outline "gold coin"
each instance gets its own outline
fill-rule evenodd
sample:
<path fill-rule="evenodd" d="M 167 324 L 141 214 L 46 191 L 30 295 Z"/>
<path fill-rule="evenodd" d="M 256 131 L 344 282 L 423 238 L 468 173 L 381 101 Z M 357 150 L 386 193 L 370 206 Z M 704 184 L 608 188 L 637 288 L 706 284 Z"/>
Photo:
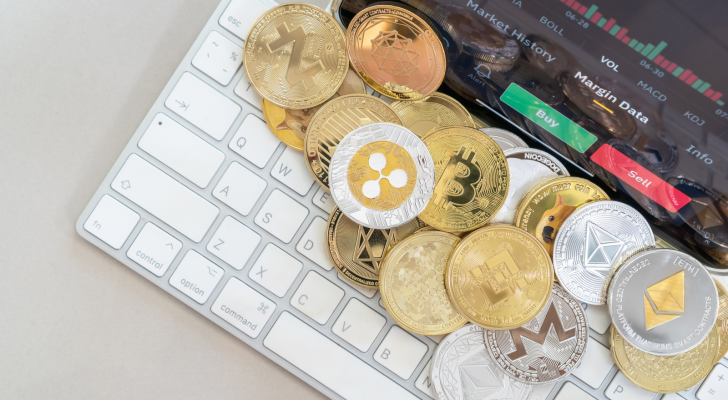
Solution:
<path fill-rule="evenodd" d="M 334 99 L 324 104 L 312 118 L 305 136 L 304 147 L 308 169 L 319 183 L 327 189 L 329 185 L 329 164 L 335 150 L 341 139 L 354 129 L 370 123 L 385 122 L 401 125 L 400 119 L 387 103 L 375 97 L 366 95 L 346 95 Z"/>
<path fill-rule="evenodd" d="M 452 232 L 471 231 L 486 224 L 498 211 L 504 203 L 508 192 L 509 179 L 508 164 L 502 150 L 490 137 L 473 128 L 465 127 L 445 127 L 432 132 L 422 139 L 432 155 L 435 165 L 435 187 L 432 197 L 420 217 L 427 224 L 441 230 Z"/>
<path fill-rule="evenodd" d="M 382 303 L 394 320 L 402 327 L 411 332 L 424 335 L 439 335 L 452 332 L 465 324 L 467 320 L 455 310 L 448 297 L 444 282 L 444 274 L 447 263 L 454 246 L 460 240 L 457 236 L 444 232 L 430 231 L 413 235 L 403 240 L 388 253 L 380 270 L 380 288 Z"/>
<path fill-rule="evenodd" d="M 309 128 L 313 117 L 317 111 L 330 101 L 321 105 L 310 108 L 300 110 L 283 108 L 272 103 L 265 99 L 262 99 L 262 110 L 266 123 L 275 136 L 285 144 L 290 147 L 300 151 L 304 150 L 304 142 L 305 136 Z M 332 99 L 342 96 L 352 94 L 366 94 L 366 89 L 364 83 L 354 71 L 349 69 L 346 75 L 343 83 L 337 92 L 333 95 Z"/>
<path fill-rule="evenodd" d="M 420 100 L 414 101 L 395 101 L 391 105 L 402 121 L 402 124 L 422 138 L 431 132 L 442 127 L 455 126 L 463 126 L 475 128 L 476 126 L 469 112 L 456 100 L 451 97 L 435 91 L 432 95 Z"/>
<path fill-rule="evenodd" d="M 417 218 L 397 228 L 385 229 L 372 229 L 357 224 L 344 215 L 339 208 L 335 207 L 328 220 L 327 231 L 327 252 L 332 263 L 339 273 L 348 281 L 359 286 L 376 290 L 379 285 L 379 273 L 382 261 L 389 250 L 400 241 L 414 233 L 418 229 L 426 225 Z"/>
<path fill-rule="evenodd" d="M 344 81 L 348 68 L 345 37 L 343 31 L 331 15 L 317 7 L 302 3 L 290 3 L 269 9 L 253 24 L 245 42 L 243 61 L 245 72 L 253 88 L 263 98 L 280 107 L 295 109 L 307 109 L 323 103 L 335 94 Z"/>
<path fill-rule="evenodd" d="M 497 330 L 510 330 L 523 325 L 535 317 L 549 301 L 554 279 L 552 262 L 546 250 L 540 242 L 522 230 L 508 225 L 490 225 L 474 232 L 461 241 L 455 249 L 449 261 L 446 273 L 446 285 L 451 300 L 460 313 L 473 323 L 486 329 Z"/>
<path fill-rule="evenodd" d="M 480 117 L 476 115 L 471 115 L 471 119 L 472 118 L 475 125 L 476 129 L 479 129 L 491 127 L 491 124 L 490 124 Z"/>
<path fill-rule="evenodd" d="M 594 201 L 609 200 L 607 194 L 595 184 L 587 180 L 574 177 L 560 177 L 539 184 L 526 193 L 519 204 L 517 213 L 513 225 L 525 230 L 539 240 L 547 250 L 549 255 L 553 255 L 553 244 L 559 229 L 564 222 L 575 210 L 583 205 Z"/>
<path fill-rule="evenodd" d="M 640 387 L 649 391 L 659 393 L 676 393 L 693 387 L 708 375 L 713 366 L 718 347 L 719 338 L 717 329 L 714 325 L 707 337 L 696 347 L 686 352 L 672 356 L 655 356 L 639 350 L 630 345 L 617 331 L 613 325 L 611 331 L 611 352 L 618 367 L 628 379 Z"/>
<path fill-rule="evenodd" d="M 723 285 L 714 279 L 718 292 L 718 316 L 715 325 L 719 335 L 719 346 L 714 363 L 716 363 L 728 354 L 728 293 Z"/>

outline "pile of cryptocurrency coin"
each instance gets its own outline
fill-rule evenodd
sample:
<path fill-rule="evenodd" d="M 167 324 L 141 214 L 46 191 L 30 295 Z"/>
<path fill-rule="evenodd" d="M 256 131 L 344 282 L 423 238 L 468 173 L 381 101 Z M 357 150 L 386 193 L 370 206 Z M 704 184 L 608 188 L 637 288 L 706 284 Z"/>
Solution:
<path fill-rule="evenodd" d="M 327 12 L 306 4 L 287 4 L 270 9 L 255 22 L 245 43 L 244 68 L 252 87 L 261 95 L 266 122 L 275 135 L 290 147 L 301 150 L 311 173 L 321 185 L 329 190 L 337 205 L 329 217 L 326 241 L 331 261 L 340 274 L 353 284 L 381 291 L 382 304 L 400 327 L 421 335 L 449 335 L 440 342 L 432 363 L 432 379 L 438 399 L 463 399 L 464 380 L 497 379 L 500 389 L 486 397 L 526 399 L 535 385 L 558 381 L 577 367 L 588 346 L 588 325 L 582 304 L 608 304 L 612 320 L 611 349 L 619 369 L 638 386 L 659 393 L 680 392 L 700 382 L 728 349 L 728 295 L 695 258 L 670 248 L 657 248 L 650 226 L 638 211 L 609 197 L 591 181 L 573 177 L 559 161 L 546 152 L 530 148 L 516 136 L 502 129 L 478 127 L 466 109 L 451 97 L 437 92 L 445 73 L 445 51 L 436 33 L 414 11 L 391 5 L 372 6 L 358 13 L 345 33 Z M 381 96 L 367 95 L 365 83 Z"/>

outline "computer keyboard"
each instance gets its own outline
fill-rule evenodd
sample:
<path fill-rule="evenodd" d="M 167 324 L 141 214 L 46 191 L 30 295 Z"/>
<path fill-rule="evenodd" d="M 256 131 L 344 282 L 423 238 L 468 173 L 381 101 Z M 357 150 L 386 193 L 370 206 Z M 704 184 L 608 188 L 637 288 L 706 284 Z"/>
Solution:
<path fill-rule="evenodd" d="M 394 324 L 382 305 L 377 291 L 354 287 L 339 276 L 330 263 L 324 241 L 328 215 L 335 205 L 328 191 L 316 184 L 308 171 L 301 153 L 282 145 L 263 121 L 260 97 L 253 91 L 241 67 L 244 37 L 259 14 L 275 4 L 251 0 L 226 0 L 222 1 L 77 221 L 78 234 L 333 399 L 434 399 L 429 374 L 433 352 L 441 338 L 413 335 Z M 617 371 L 608 348 L 609 317 L 605 306 L 585 306 L 592 339 L 581 366 L 570 376 L 556 384 L 536 386 L 532 399 L 646 399 L 661 398 L 635 386 Z M 728 360 L 723 359 L 701 385 L 677 396 L 669 395 L 663 399 L 716 399 L 728 397 Z"/>

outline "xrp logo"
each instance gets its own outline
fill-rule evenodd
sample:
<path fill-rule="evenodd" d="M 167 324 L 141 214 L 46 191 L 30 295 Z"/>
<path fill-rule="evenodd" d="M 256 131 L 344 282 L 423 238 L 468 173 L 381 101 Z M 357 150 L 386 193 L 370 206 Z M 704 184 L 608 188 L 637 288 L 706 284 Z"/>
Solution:
<path fill-rule="evenodd" d="M 380 180 L 387 179 L 391 186 L 398 189 L 404 187 L 407 183 L 407 173 L 401 169 L 392 170 L 389 175 L 383 175 L 382 170 L 386 167 L 387 159 L 382 153 L 374 153 L 369 158 L 369 167 L 373 170 L 379 172 L 379 178 L 375 180 L 370 180 L 365 182 L 362 188 L 363 195 L 370 199 L 373 199 L 379 196 L 381 192 Z"/>

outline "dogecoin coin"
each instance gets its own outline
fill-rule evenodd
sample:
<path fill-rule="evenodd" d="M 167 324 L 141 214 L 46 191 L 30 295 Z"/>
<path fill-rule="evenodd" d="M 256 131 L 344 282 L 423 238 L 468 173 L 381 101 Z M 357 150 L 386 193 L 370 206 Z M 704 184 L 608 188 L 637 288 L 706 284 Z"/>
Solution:
<path fill-rule="evenodd" d="M 383 100 L 367 95 L 348 95 L 331 100 L 322 106 L 312 119 L 304 141 L 306 161 L 309 170 L 318 182 L 325 188 L 329 188 L 329 164 L 338 143 L 355 128 L 374 122 L 386 122 L 401 125 L 401 121 L 395 112 Z"/>
<path fill-rule="evenodd" d="M 480 128 L 479 130 L 487 135 L 493 139 L 503 151 L 518 148 L 528 148 L 529 146 L 520 138 L 516 135 L 512 133 L 502 129 L 496 128 Z"/>
<path fill-rule="evenodd" d="M 461 232 L 473 230 L 484 225 L 491 219 L 504 203 L 508 192 L 509 178 L 507 162 L 502 150 L 491 138 L 474 128 L 460 127 L 445 127 L 432 132 L 423 139 L 434 160 L 436 173 L 436 181 L 433 195 L 420 217 L 427 224 L 441 230 L 455 232 Z"/>
<path fill-rule="evenodd" d="M 452 126 L 464 126 L 476 128 L 474 122 L 468 111 L 461 104 L 451 97 L 435 91 L 432 95 L 420 100 L 414 101 L 397 101 L 391 104 L 392 110 L 393 108 L 402 121 L 402 125 L 408 128 L 422 138 L 432 131 L 443 127 Z"/>
<path fill-rule="evenodd" d="M 424 335 L 439 335 L 449 333 L 464 325 L 467 321 L 452 305 L 446 291 L 444 283 L 444 272 L 449 258 L 454 246 L 459 240 L 457 236 L 444 232 L 431 231 L 415 234 L 403 240 L 388 253 L 381 267 L 379 286 L 383 306 L 401 327 L 411 332 Z"/>
<path fill-rule="evenodd" d="M 724 287 L 716 280 L 714 280 L 718 291 L 718 302 L 719 306 L 717 319 L 715 324 L 719 337 L 719 346 L 714 363 L 716 363 L 728 353 L 728 293 Z"/>
<path fill-rule="evenodd" d="M 328 220 L 326 238 L 327 252 L 334 266 L 340 274 L 350 282 L 369 289 L 377 289 L 379 284 L 379 274 L 382 261 L 389 250 L 400 241 L 412 234 L 417 230 L 426 226 L 419 219 L 415 219 L 399 227 L 390 229 L 372 229 L 357 224 L 345 216 L 338 207 L 335 207 Z"/>
<path fill-rule="evenodd" d="M 438 36 L 423 19 L 406 9 L 389 5 L 380 5 L 366 8 L 357 14 L 352 20 L 346 32 L 349 57 L 353 67 L 366 83 L 378 92 L 390 98 L 415 100 L 430 95 L 439 87 L 445 76 L 446 57 L 443 46 Z"/>
<path fill-rule="evenodd" d="M 590 202 L 609 199 L 606 193 L 595 184 L 584 179 L 573 177 L 561 177 L 534 186 L 521 200 L 514 222 L 514 225 L 526 231 L 537 238 L 545 246 L 550 256 L 553 252 L 553 245 L 559 229 L 566 219 L 579 207 Z"/>
<path fill-rule="evenodd" d="M 550 298 L 553 284 L 553 269 L 549 255 L 541 243 L 523 230 L 508 225 L 491 225 L 471 233 L 461 241 L 453 252 L 446 273 L 446 286 L 454 306 L 471 322 L 490 330 L 507 330 L 519 327 L 531 320 L 544 308 Z"/>
<path fill-rule="evenodd" d="M 323 103 L 334 95 L 342 84 L 348 71 L 348 62 L 346 52 L 346 41 L 343 31 L 330 14 L 316 7 L 302 3 L 291 3 L 271 8 L 258 18 L 252 26 L 245 42 L 243 61 L 245 72 L 253 88 L 263 98 L 280 107 L 295 109 L 307 109 Z"/>
<path fill-rule="evenodd" d="M 288 146 L 297 150 L 303 151 L 304 145 L 304 139 L 313 117 L 316 113 L 323 105 L 301 110 L 283 108 L 272 103 L 265 99 L 262 99 L 262 110 L 266 123 L 270 129 L 278 139 Z M 332 99 L 341 96 L 352 94 L 366 94 L 365 84 L 353 70 L 349 69 L 343 83 L 337 92 L 333 95 Z"/>

